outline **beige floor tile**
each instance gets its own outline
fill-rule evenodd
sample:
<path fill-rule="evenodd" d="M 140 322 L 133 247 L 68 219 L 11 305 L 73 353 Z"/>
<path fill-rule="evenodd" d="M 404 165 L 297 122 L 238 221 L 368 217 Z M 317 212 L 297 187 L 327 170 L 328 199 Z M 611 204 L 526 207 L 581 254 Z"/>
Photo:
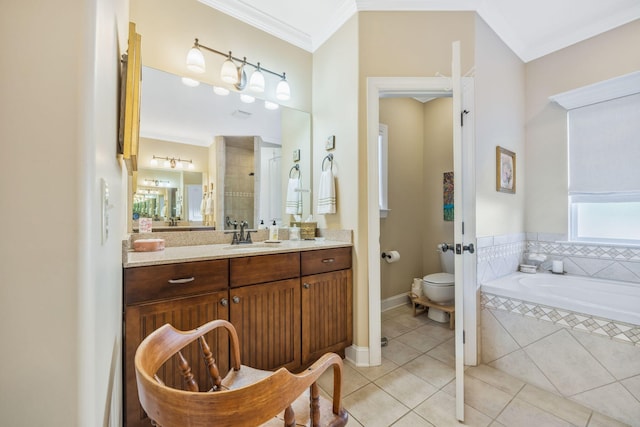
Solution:
<path fill-rule="evenodd" d="M 392 318 L 383 322 L 381 328 L 381 332 L 382 336 L 391 339 L 398 337 L 409 332 L 415 328 L 408 327 L 396 321 L 395 318 Z"/>
<path fill-rule="evenodd" d="M 343 399 L 344 406 L 354 418 L 363 425 L 369 427 L 386 427 L 391 425 L 396 421 L 409 412 L 409 409 L 377 386 L 371 383 L 351 394 Z"/>
<path fill-rule="evenodd" d="M 455 410 L 455 398 L 441 391 L 432 396 L 413 410 L 413 411 L 437 427 L 460 427 L 462 424 L 456 419 Z M 489 417 L 470 407 L 465 404 L 465 416 L 464 425 L 471 427 L 482 427 L 487 426 L 493 421 Z"/>
<path fill-rule="evenodd" d="M 440 327 L 427 324 L 423 326 L 397 337 L 397 340 L 423 353 L 432 349 L 451 338 L 453 336 L 440 328 Z"/>
<path fill-rule="evenodd" d="M 547 412 L 532 405 L 527 402 L 516 397 L 495 420 L 507 426 L 522 427 L 528 426 L 561 427 L 571 427 L 571 424 Z"/>
<path fill-rule="evenodd" d="M 413 374 L 426 381 L 438 388 L 441 388 L 451 381 L 455 376 L 455 370 L 443 363 L 427 355 L 423 355 L 415 359 L 404 365 L 404 368 Z"/>
<path fill-rule="evenodd" d="M 422 354 L 421 352 L 412 347 L 407 345 L 396 339 L 392 339 L 388 341 L 388 345 L 382 348 L 382 357 L 392 361 L 398 365 L 402 365 L 414 359 Z"/>
<path fill-rule="evenodd" d="M 474 367 L 469 367 L 465 372 L 466 375 L 474 377 L 487 383 L 513 396 L 521 390 L 526 383 L 495 368 L 485 365 L 479 365 Z"/>
<path fill-rule="evenodd" d="M 444 363 L 453 368 L 455 368 L 455 338 L 452 338 L 437 346 L 431 350 L 427 352 L 428 355 Z"/>
<path fill-rule="evenodd" d="M 629 427 L 629 425 L 618 421 L 604 415 L 594 412 L 589 422 L 588 427 Z"/>
<path fill-rule="evenodd" d="M 571 399 L 583 404 L 605 415 L 634 426 L 640 426 L 640 402 L 631 395 L 628 390 L 618 383 L 614 383 L 573 396 Z"/>
<path fill-rule="evenodd" d="M 397 364 L 390 360 L 382 357 L 381 365 L 369 367 L 355 367 L 356 371 L 358 372 L 370 381 L 374 381 L 379 378 L 398 368 Z"/>
<path fill-rule="evenodd" d="M 569 400 L 560 398 L 558 395 L 538 388 L 534 386 L 527 384 L 517 396 L 519 398 L 568 422 L 577 426 L 586 426 L 592 412 L 592 410 Z"/>
<path fill-rule="evenodd" d="M 399 420 L 393 424 L 393 427 L 436 427 L 415 413 L 411 412 L 404 416 Z"/>
<path fill-rule="evenodd" d="M 344 397 L 369 383 L 370 381 L 356 370 L 350 362 L 344 361 L 343 366 L 342 397 Z M 329 396 L 333 396 L 333 369 L 329 369 L 322 374 L 317 383 Z"/>
<path fill-rule="evenodd" d="M 410 304 L 406 304 L 406 305 L 399 306 L 385 311 L 381 313 L 381 317 L 382 321 L 388 320 L 393 318 L 399 315 L 409 313 L 412 309 Z"/>
<path fill-rule="evenodd" d="M 424 314 L 420 314 L 416 316 L 413 316 L 412 312 L 399 315 L 393 318 L 394 321 L 411 328 L 414 329 L 424 325 L 433 322 Z"/>
<path fill-rule="evenodd" d="M 634 377 L 626 379 L 622 381 L 621 382 L 626 389 L 637 399 L 640 401 L 640 375 Z"/>
<path fill-rule="evenodd" d="M 489 427 L 508 427 L 504 425 L 497 421 L 493 421 L 490 425 Z"/>
<path fill-rule="evenodd" d="M 375 384 L 409 408 L 413 408 L 438 391 L 438 389 L 429 383 L 411 373 L 403 368 L 399 368 L 375 381 Z"/>
<path fill-rule="evenodd" d="M 465 389 L 465 404 L 492 418 L 496 418 L 499 414 L 507 405 L 512 400 L 513 396 L 476 378 L 466 375 L 464 383 Z M 455 389 L 455 380 L 446 385 L 442 390 L 454 397 L 456 396 Z"/>

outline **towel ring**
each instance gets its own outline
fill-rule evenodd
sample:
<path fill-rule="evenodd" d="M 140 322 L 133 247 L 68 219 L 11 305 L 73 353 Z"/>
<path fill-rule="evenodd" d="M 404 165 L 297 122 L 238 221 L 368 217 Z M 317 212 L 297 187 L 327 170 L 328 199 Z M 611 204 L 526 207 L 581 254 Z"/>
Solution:
<path fill-rule="evenodd" d="M 289 174 L 289 178 L 293 178 L 292 174 L 294 173 L 294 170 L 298 172 L 298 178 L 302 177 L 301 176 L 300 168 L 299 164 L 295 164 L 290 170 Z"/>
<path fill-rule="evenodd" d="M 322 171 L 325 171 L 325 161 L 328 160 L 329 160 L 330 164 L 330 170 L 332 167 L 333 159 L 333 155 L 334 154 L 330 153 L 323 159 L 321 170 L 322 168 Z"/>

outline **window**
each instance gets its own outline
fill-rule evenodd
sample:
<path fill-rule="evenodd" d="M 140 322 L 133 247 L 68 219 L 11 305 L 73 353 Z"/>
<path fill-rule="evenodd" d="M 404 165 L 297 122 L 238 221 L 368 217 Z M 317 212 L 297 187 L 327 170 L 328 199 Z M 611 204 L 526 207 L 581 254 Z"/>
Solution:
<path fill-rule="evenodd" d="M 628 245 L 640 245 L 640 93 L 629 94 L 612 91 L 617 97 L 613 98 L 604 85 L 598 84 L 598 98 L 585 101 L 582 105 L 573 105 L 568 112 L 569 170 L 569 240 L 600 243 L 616 243 Z M 638 80 L 634 80 L 633 90 L 638 91 Z M 577 90 L 588 94 L 591 87 Z"/>
<path fill-rule="evenodd" d="M 388 126 L 384 124 L 379 124 L 378 151 L 379 200 L 380 218 L 386 218 L 390 210 L 388 207 Z"/>

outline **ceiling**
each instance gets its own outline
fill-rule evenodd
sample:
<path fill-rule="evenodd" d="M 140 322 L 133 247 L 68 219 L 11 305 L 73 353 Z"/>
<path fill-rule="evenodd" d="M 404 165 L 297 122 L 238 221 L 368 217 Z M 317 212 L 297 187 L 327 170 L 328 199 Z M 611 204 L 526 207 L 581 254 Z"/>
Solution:
<path fill-rule="evenodd" d="M 313 52 L 320 46 L 357 11 L 476 11 L 522 61 L 527 62 L 640 18 L 640 1 L 636 0 L 295 0 L 199 0 L 199 1 L 308 51 Z"/>

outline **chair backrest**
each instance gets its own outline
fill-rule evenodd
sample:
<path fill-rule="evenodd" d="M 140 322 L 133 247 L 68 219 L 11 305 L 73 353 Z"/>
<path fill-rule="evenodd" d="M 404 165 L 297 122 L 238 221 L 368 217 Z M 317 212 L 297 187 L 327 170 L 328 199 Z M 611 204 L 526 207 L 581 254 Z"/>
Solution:
<path fill-rule="evenodd" d="M 334 370 L 334 386 L 330 417 L 322 416 L 323 420 L 330 419 L 329 425 L 346 425 L 347 416 L 341 405 L 342 361 L 335 353 L 327 353 L 301 374 L 292 374 L 283 367 L 274 372 L 258 370 L 241 365 L 237 333 L 232 324 L 224 320 L 214 320 L 190 331 L 180 331 L 167 324 L 154 331 L 142 341 L 135 354 L 135 371 L 140 403 L 151 420 L 161 427 L 193 426 L 256 426 L 273 420 L 275 416 L 285 411 L 285 425 L 293 425 L 291 404 L 310 387 L 311 391 L 311 415 L 314 420 L 314 425 L 318 425 L 320 419 L 316 381 L 324 371 L 333 366 Z M 226 327 L 231 343 L 231 370 L 225 379 L 216 378 L 217 369 L 204 339 L 200 340 L 204 359 L 208 366 L 214 386 L 213 392 L 199 392 L 191 374 L 191 369 L 180 353 L 181 349 L 218 327 Z M 181 390 L 166 386 L 155 374 L 173 356 L 180 358 L 179 364 L 188 390 Z"/>

